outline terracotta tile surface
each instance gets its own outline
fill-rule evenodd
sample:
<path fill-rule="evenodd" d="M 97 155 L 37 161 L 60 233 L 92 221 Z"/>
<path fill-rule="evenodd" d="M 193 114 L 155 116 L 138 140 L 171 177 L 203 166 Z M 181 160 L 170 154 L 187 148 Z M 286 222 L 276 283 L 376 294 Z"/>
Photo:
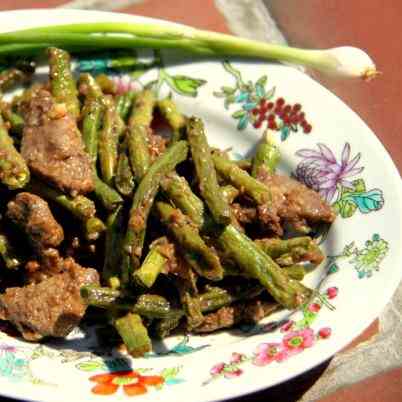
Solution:
<path fill-rule="evenodd" d="M 369 125 L 376 133 L 391 154 L 398 167 L 402 170 L 402 119 L 400 115 L 400 106 L 402 102 L 402 76 L 401 72 L 402 58 L 400 36 L 400 17 L 402 13 L 402 1 L 389 1 L 385 3 L 381 0 L 360 1 L 338 0 L 310 0 L 306 1 L 294 0 L 268 0 L 274 18 L 290 43 L 299 46 L 318 48 L 324 48 L 342 45 L 353 45 L 365 49 L 375 60 L 378 68 L 384 75 L 366 85 L 359 82 L 343 81 L 339 82 L 329 79 L 322 79 L 323 83 L 349 104 Z"/>
<path fill-rule="evenodd" d="M 402 398 L 402 367 L 365 380 L 344 389 L 338 391 L 319 401 L 320 402 L 401 402 Z"/>
<path fill-rule="evenodd" d="M 213 30 L 223 32 L 229 32 L 224 18 L 215 7 L 213 0 L 201 0 L 197 1 L 179 0 L 145 0 L 142 4 L 134 5 L 130 7 L 118 10 L 120 12 L 125 12 L 150 17 L 165 19 L 180 23 L 184 23 L 199 28 Z"/>
<path fill-rule="evenodd" d="M 59 6 L 68 2 L 68 0 L 11 0 L 0 0 L 0 11 L 9 10 L 19 9 L 38 8 L 48 8 L 55 7 Z"/>
<path fill-rule="evenodd" d="M 379 321 L 377 318 L 365 331 L 356 338 L 347 346 L 342 350 L 342 352 L 347 351 L 361 344 L 362 343 L 367 342 L 373 339 L 373 337 L 379 333 Z"/>

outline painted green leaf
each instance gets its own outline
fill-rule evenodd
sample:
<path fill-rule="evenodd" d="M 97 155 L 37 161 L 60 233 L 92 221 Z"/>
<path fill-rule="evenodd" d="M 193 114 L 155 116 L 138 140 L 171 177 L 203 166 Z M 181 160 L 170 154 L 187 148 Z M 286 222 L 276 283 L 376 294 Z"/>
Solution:
<path fill-rule="evenodd" d="M 242 110 L 239 110 L 233 113 L 232 116 L 233 118 L 238 119 L 242 117 L 248 113 L 246 111 L 241 109 Z"/>
<path fill-rule="evenodd" d="M 135 368 L 135 371 L 139 373 L 139 374 L 143 374 L 148 373 L 153 370 L 150 368 Z"/>
<path fill-rule="evenodd" d="M 166 380 L 173 378 L 177 376 L 180 370 L 180 367 L 174 367 L 170 368 L 167 368 L 163 369 L 159 376 L 161 376 Z"/>
<path fill-rule="evenodd" d="M 100 360 L 89 360 L 76 364 L 76 368 L 83 371 L 90 372 L 100 370 L 106 370 L 107 368 L 104 362 Z"/>
<path fill-rule="evenodd" d="M 366 191 L 366 187 L 365 183 L 363 179 L 356 179 L 358 180 L 354 180 L 352 183 L 354 187 L 354 192 L 364 192 Z"/>
<path fill-rule="evenodd" d="M 315 320 L 317 316 L 317 313 L 309 311 L 310 310 L 305 310 L 304 312 L 303 310 L 304 319 L 306 326 L 307 327 L 311 326 L 311 325 Z"/>
<path fill-rule="evenodd" d="M 230 95 L 225 98 L 224 105 L 225 109 L 228 109 L 231 104 L 235 102 L 235 95 Z"/>
<path fill-rule="evenodd" d="M 235 77 L 237 84 L 238 87 L 242 85 L 244 85 L 240 71 L 233 67 L 230 63 L 226 61 L 223 64 L 224 69 Z"/>
<path fill-rule="evenodd" d="M 197 79 L 182 75 L 171 76 L 171 81 L 167 84 L 171 85 L 172 89 L 182 95 L 187 96 L 196 97 L 198 93 L 198 88 L 206 83 L 208 81 L 201 79 Z"/>
<path fill-rule="evenodd" d="M 257 80 L 256 84 L 257 86 L 257 84 L 262 86 L 263 88 L 266 85 L 267 81 L 267 76 L 265 75 L 261 77 Z"/>
<path fill-rule="evenodd" d="M 224 94 L 229 95 L 231 95 L 235 93 L 237 89 L 235 88 L 230 87 L 226 86 L 222 86 L 221 88 Z"/>
<path fill-rule="evenodd" d="M 357 205 L 351 200 L 346 198 L 342 198 L 335 203 L 334 202 L 333 207 L 338 214 L 343 218 L 348 218 L 352 216 L 355 212 L 357 208 Z"/>
<path fill-rule="evenodd" d="M 367 192 L 359 192 L 349 193 L 345 195 L 344 199 L 348 201 L 353 202 L 359 209 L 360 213 L 367 213 L 371 212 L 376 211 L 382 208 L 384 204 L 384 199 L 382 191 L 379 189 L 374 189 Z"/>

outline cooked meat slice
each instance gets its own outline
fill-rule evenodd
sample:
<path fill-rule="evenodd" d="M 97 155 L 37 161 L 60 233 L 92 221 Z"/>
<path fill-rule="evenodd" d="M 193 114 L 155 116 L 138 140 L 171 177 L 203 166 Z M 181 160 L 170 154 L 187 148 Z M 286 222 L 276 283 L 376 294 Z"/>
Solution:
<path fill-rule="evenodd" d="M 28 261 L 25 267 L 25 281 L 30 284 L 31 283 L 38 283 L 43 281 L 51 276 L 64 272 L 64 260 L 59 254 L 58 250 L 51 248 L 42 251 L 39 260 L 34 260 Z"/>
<path fill-rule="evenodd" d="M 301 228 L 308 223 L 325 222 L 330 223 L 334 221 L 336 216 L 330 205 L 315 191 L 310 189 L 296 180 L 284 175 L 270 175 L 260 169 L 258 179 L 267 185 L 271 191 L 272 197 L 271 204 L 266 206 L 260 206 L 258 210 L 260 219 L 264 222 L 270 224 L 272 229 L 278 234 L 282 234 L 281 220 L 284 220 L 292 224 L 295 229 Z"/>
<path fill-rule="evenodd" d="M 89 268 L 84 268 L 79 265 L 71 258 L 63 259 L 63 271 L 48 278 L 39 283 L 35 283 L 22 287 L 8 288 L 4 294 L 0 295 L 0 317 L 13 323 L 21 333 L 26 340 L 35 341 L 47 336 L 66 337 L 79 322 L 85 313 L 86 305 L 81 301 L 80 292 L 81 286 L 92 284 L 99 284 L 99 276 L 96 270 Z"/>
<path fill-rule="evenodd" d="M 244 305 L 244 309 L 241 313 L 241 317 L 240 321 L 250 323 L 256 323 L 268 316 L 279 309 L 281 307 L 277 303 L 264 300 L 260 300 L 256 299 Z"/>
<path fill-rule="evenodd" d="M 204 316 L 204 321 L 201 325 L 194 329 L 195 332 L 202 333 L 212 332 L 220 329 L 232 327 L 232 326 L 241 322 L 249 322 L 256 323 L 265 317 L 271 314 L 278 309 L 278 304 L 263 300 L 256 299 L 246 302 L 239 303 L 231 306 L 223 307 L 214 312 L 208 314 Z"/>
<path fill-rule="evenodd" d="M 231 207 L 235 217 L 239 223 L 244 224 L 252 223 L 256 219 L 257 215 L 257 212 L 255 208 L 241 206 L 239 203 L 233 203 Z"/>
<path fill-rule="evenodd" d="M 201 333 L 206 333 L 215 331 L 219 329 L 228 328 L 233 326 L 236 322 L 236 308 L 232 306 L 227 307 L 223 307 L 216 311 L 217 312 L 210 313 L 204 316 L 204 320 L 202 324 L 194 329 L 194 332 Z"/>
<path fill-rule="evenodd" d="M 85 152 L 83 143 L 75 121 L 66 111 L 65 105 L 56 104 L 48 91 L 42 90 L 35 93 L 24 108 L 26 124 L 24 128 L 21 146 L 21 152 L 32 172 L 63 191 L 69 192 L 73 195 L 90 192 L 94 189 L 93 174 L 89 156 Z"/>
<path fill-rule="evenodd" d="M 152 162 L 153 161 L 160 155 L 165 151 L 166 147 L 167 140 L 166 139 L 150 130 L 148 134 L 149 145 L 148 146 L 151 157 Z"/>
<path fill-rule="evenodd" d="M 30 241 L 36 249 L 41 250 L 51 247 L 57 247 L 63 241 L 64 237 L 63 229 L 57 222 L 53 216 L 46 201 L 36 195 L 27 192 L 20 193 L 7 204 L 7 217 L 27 233 Z"/>

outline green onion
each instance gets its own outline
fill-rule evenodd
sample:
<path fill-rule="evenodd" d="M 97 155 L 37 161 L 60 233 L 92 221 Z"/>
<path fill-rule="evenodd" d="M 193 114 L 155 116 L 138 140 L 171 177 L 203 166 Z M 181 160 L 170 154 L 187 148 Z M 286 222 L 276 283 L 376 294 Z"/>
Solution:
<path fill-rule="evenodd" d="M 130 23 L 111 22 L 59 25 L 29 29 L 0 34 L 0 56 L 13 55 L 20 55 L 42 47 L 53 46 L 63 47 L 71 51 L 73 47 L 76 51 L 98 48 L 174 48 L 204 56 L 237 56 L 275 60 L 308 66 L 324 73 L 346 77 L 359 77 L 367 80 L 375 77 L 378 73 L 372 60 L 365 52 L 360 49 L 352 47 L 341 47 L 324 50 L 314 50 L 302 49 L 256 41 L 215 32 L 200 30 L 186 26 L 174 24 Z"/>

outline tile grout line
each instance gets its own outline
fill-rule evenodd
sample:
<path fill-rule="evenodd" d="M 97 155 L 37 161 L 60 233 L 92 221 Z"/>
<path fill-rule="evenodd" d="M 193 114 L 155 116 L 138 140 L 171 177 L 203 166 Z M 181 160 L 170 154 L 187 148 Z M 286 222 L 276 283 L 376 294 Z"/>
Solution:
<path fill-rule="evenodd" d="M 222 13 L 226 20 L 231 31 L 238 36 L 265 41 L 269 41 L 278 44 L 287 44 L 286 39 L 280 31 L 271 16 L 268 10 L 261 0 L 239 0 L 235 1 L 231 0 L 214 0 L 216 8 Z"/>

